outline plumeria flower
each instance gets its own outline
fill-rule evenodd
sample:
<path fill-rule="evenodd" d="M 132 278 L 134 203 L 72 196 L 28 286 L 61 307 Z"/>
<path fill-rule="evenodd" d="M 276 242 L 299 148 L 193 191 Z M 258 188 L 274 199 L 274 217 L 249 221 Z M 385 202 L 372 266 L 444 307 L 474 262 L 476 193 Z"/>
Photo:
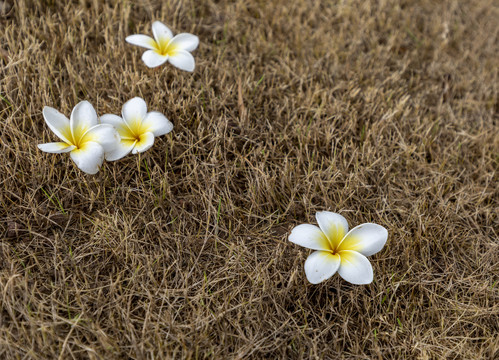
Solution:
<path fill-rule="evenodd" d="M 72 159 L 80 169 L 86 173 L 91 174 L 97 173 L 103 162 L 106 153 L 113 150 L 119 144 L 119 136 L 116 130 L 112 126 L 108 125 L 99 124 L 96 112 L 92 105 L 87 101 L 82 101 L 74 107 L 69 120 L 67 117 L 55 109 L 50 107 L 44 107 L 43 112 L 44 119 L 51 130 L 60 138 L 61 142 L 47 143 L 38 145 L 39 149 L 45 152 L 52 153 L 65 153 L 69 152 Z"/>
<path fill-rule="evenodd" d="M 370 284 L 373 279 L 373 272 L 371 264 L 366 257 L 374 254 L 380 251 L 387 241 L 388 233 L 384 227 L 371 223 L 361 224 L 349 231 L 347 220 L 342 216 L 336 213 L 324 211 L 315 213 L 319 227 L 309 224 L 296 225 L 289 236 L 289 241 L 316 251 L 309 255 L 304 265 L 306 276 L 310 283 L 317 284 L 328 279 L 337 272 L 345 280 L 353 284 Z"/>
<path fill-rule="evenodd" d="M 190 52 L 196 49 L 199 43 L 198 37 L 194 35 L 186 33 L 179 34 L 174 37 L 172 32 L 169 28 L 159 21 L 155 21 L 152 25 L 154 39 L 149 36 L 138 34 L 129 36 L 125 39 L 128 43 L 149 49 L 142 54 L 142 59 L 148 67 L 153 68 L 161 65 L 168 61 L 173 65 L 180 69 L 191 72 L 195 69 L 195 61 Z"/>
<path fill-rule="evenodd" d="M 113 151 L 106 155 L 106 160 L 111 161 L 120 159 L 130 153 L 135 154 L 143 152 L 149 149 L 154 143 L 155 137 L 166 134 L 172 131 L 173 125 L 164 115 L 158 112 L 147 112 L 147 106 L 144 100 L 138 97 L 135 97 L 124 104 L 122 110 L 122 118 L 116 115 L 108 114 L 101 116 L 101 122 L 105 124 L 109 124 L 115 127 L 121 138 L 121 140 L 117 145 Z"/>

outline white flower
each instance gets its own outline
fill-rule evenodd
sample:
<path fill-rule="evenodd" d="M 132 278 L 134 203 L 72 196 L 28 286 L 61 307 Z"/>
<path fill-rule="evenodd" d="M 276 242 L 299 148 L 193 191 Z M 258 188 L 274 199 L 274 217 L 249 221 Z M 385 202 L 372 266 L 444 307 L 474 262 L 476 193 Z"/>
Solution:
<path fill-rule="evenodd" d="M 50 153 L 63 153 L 70 152 L 70 156 L 79 168 L 86 173 L 91 174 L 97 173 L 103 162 L 106 153 L 113 150 L 119 141 L 119 137 L 116 131 L 112 126 L 108 125 L 99 124 L 96 112 L 92 105 L 87 101 L 82 101 L 74 107 L 69 121 L 67 117 L 55 109 L 47 106 L 43 108 L 43 115 L 46 122 L 49 127 L 62 141 L 53 143 L 39 144 L 38 147 L 42 151 Z"/>
<path fill-rule="evenodd" d="M 311 283 L 316 284 L 328 279 L 337 272 L 345 280 L 353 284 L 370 284 L 373 279 L 373 272 L 371 264 L 366 257 L 374 254 L 381 250 L 387 241 L 388 233 L 384 227 L 371 223 L 361 224 L 348 232 L 348 224 L 345 218 L 339 214 L 325 211 L 316 213 L 316 217 L 319 227 L 308 224 L 299 225 L 294 228 L 289 236 L 289 241 L 317 251 L 310 254 L 305 263 L 305 270 L 307 278 Z"/>
<path fill-rule="evenodd" d="M 194 35 L 186 33 L 177 34 L 174 38 L 172 32 L 169 28 L 159 21 L 155 21 L 152 25 L 154 39 L 146 35 L 142 35 L 138 34 L 129 36 L 125 39 L 128 43 L 149 49 L 142 55 L 142 59 L 148 67 L 153 68 L 161 65 L 168 61 L 173 65 L 180 69 L 191 72 L 195 69 L 195 61 L 193 57 L 190 53 L 197 48 L 199 41 L 198 37 Z"/>
<path fill-rule="evenodd" d="M 162 114 L 158 112 L 147 112 L 147 106 L 144 100 L 138 97 L 135 97 L 124 104 L 122 110 L 122 117 L 110 114 L 106 114 L 100 117 L 102 123 L 109 124 L 115 127 L 121 138 L 121 140 L 117 145 L 113 151 L 106 155 L 106 160 L 111 161 L 120 159 L 131 152 L 135 154 L 143 152 L 149 149 L 154 144 L 154 138 L 171 132 L 173 128 L 173 124 Z"/>

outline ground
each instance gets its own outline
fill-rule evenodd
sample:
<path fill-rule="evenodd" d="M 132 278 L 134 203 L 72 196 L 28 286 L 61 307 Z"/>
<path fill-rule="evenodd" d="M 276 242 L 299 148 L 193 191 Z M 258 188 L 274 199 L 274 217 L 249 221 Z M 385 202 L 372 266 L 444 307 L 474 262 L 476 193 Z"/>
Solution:
<path fill-rule="evenodd" d="M 229 359 L 491 359 L 499 357 L 498 167 L 499 9 L 495 1 L 410 0 L 251 1 L 3 0 L 0 9 L 0 238 L 0 358 L 5 359 Z M 163 112 L 174 124 L 174 132 L 158 138 L 152 150 L 105 164 L 97 176 L 84 175 L 65 154 L 42 154 L 36 144 L 57 140 L 41 116 L 44 105 L 53 107 L 68 115 L 78 102 L 88 99 L 100 114 L 119 113 L 124 102 L 138 95 L 145 99 L 150 109 Z M 324 210 L 342 213 L 352 226 L 370 221 L 388 228 L 388 242 L 383 250 L 370 258 L 374 269 L 374 283 L 363 286 L 350 285 L 337 275 L 318 285 L 308 283 L 302 266 L 310 251 L 286 240 L 294 225 L 315 222 L 315 212 Z M 134 33 L 151 34 L 152 21 L 161 20 L 176 33 L 187 32 L 200 36 L 194 73 L 185 72 L 168 64 L 149 70 L 140 59 L 143 50 L 125 42 L 125 37 Z"/>

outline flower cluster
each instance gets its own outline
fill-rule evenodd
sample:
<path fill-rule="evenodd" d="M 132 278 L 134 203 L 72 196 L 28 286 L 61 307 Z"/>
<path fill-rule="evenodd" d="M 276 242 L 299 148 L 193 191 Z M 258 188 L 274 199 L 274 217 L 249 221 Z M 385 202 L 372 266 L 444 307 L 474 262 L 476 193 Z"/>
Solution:
<path fill-rule="evenodd" d="M 143 99 L 137 97 L 130 100 L 123 105 L 122 116 L 106 114 L 98 118 L 96 111 L 90 103 L 86 101 L 81 102 L 75 106 L 69 119 L 57 110 L 50 107 L 43 108 L 43 115 L 48 127 L 60 138 L 60 142 L 42 144 L 38 145 L 40 150 L 51 153 L 64 153 L 69 152 L 72 159 L 81 170 L 88 174 L 94 174 L 98 172 L 104 160 L 112 161 L 119 160 L 131 152 L 135 154 L 143 152 L 152 147 L 155 137 L 163 135 L 172 131 L 174 125 L 160 112 L 147 112 L 147 105 Z M 198 36 L 186 33 L 182 33 L 174 36 L 170 29 L 159 21 L 155 21 L 152 26 L 154 39 L 146 35 L 132 35 L 127 37 L 126 41 L 132 44 L 144 47 L 148 49 L 141 58 L 147 66 L 152 68 L 163 64 L 167 61 L 178 68 L 192 72 L 195 67 L 195 61 L 190 52 L 196 49 L 199 43 Z"/>
<path fill-rule="evenodd" d="M 69 119 L 58 111 L 50 107 L 43 108 L 43 117 L 50 128 L 62 141 L 37 145 L 41 150 L 50 153 L 70 153 L 70 157 L 81 170 L 89 174 L 97 173 L 104 160 L 113 161 L 120 159 L 130 153 L 135 154 L 148 150 L 154 143 L 155 137 L 172 132 L 173 124 L 160 112 L 147 112 L 147 105 L 143 99 L 136 97 L 124 103 L 121 116 L 110 114 L 103 115 L 99 118 L 93 106 L 85 100 L 75 106 Z M 345 280 L 353 284 L 370 284 L 373 279 L 373 269 L 367 257 L 380 251 L 387 241 L 388 233 L 384 227 L 371 223 L 362 224 L 348 231 L 348 224 L 345 218 L 338 214 L 324 211 L 315 214 L 319 226 L 304 224 L 296 226 L 289 236 L 289 241 L 313 250 L 305 262 L 306 277 L 311 283 L 316 284 L 328 279 L 337 272 Z M 128 36 L 126 42 L 148 49 L 142 55 L 143 62 L 150 68 L 156 67 L 168 62 L 180 69 L 191 72 L 195 69 L 195 61 L 190 52 L 196 49 L 199 43 L 198 37 L 191 34 L 183 33 L 174 36 L 171 30 L 159 21 L 152 23 L 153 37 L 139 34 Z"/>
<path fill-rule="evenodd" d="M 147 112 L 147 106 L 143 99 L 137 97 L 130 100 L 123 105 L 122 116 L 107 114 L 100 117 L 100 122 L 94 107 L 87 101 L 83 101 L 75 106 L 69 120 L 65 115 L 50 107 L 45 107 L 42 112 L 48 127 L 60 138 L 60 142 L 47 143 L 38 145 L 40 150 L 50 153 L 64 153 L 69 152 L 72 159 L 81 170 L 88 174 L 94 174 L 98 172 L 104 160 L 112 161 L 121 159 L 131 152 L 134 154 L 146 151 L 153 145 L 155 137 L 166 134 L 172 131 L 173 125 L 164 115 L 158 112 Z"/>

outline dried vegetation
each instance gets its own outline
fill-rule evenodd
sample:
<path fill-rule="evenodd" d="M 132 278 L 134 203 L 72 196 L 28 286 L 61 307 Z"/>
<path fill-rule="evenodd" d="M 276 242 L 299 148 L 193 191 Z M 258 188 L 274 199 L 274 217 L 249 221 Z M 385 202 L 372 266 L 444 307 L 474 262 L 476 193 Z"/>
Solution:
<path fill-rule="evenodd" d="M 499 9 L 494 1 L 421 0 L 253 1 L 3 0 L 0 15 L 0 359 L 163 359 L 167 358 L 396 359 L 490 359 L 498 357 L 498 165 Z M 150 108 L 164 112 L 176 128 L 141 157 L 128 157 L 116 163 L 106 163 L 98 175 L 89 177 L 78 170 L 67 156 L 41 153 L 35 145 L 55 139 L 41 117 L 43 105 L 53 106 L 67 114 L 78 101 L 89 100 L 100 114 L 119 112 L 123 103 L 136 95 L 146 99 Z M 372 221 L 389 229 L 388 246 L 372 258 L 376 281 L 367 286 L 353 286 L 336 277 L 318 286 L 307 283 L 302 267 L 308 251 L 287 242 L 287 236 L 294 225 L 313 221 L 316 210 L 340 211 L 352 225 Z M 158 18 L 176 31 L 198 34 L 202 43 L 194 53 L 198 66 L 192 75 L 167 65 L 151 71 L 140 60 L 141 50 L 124 42 L 126 35 L 150 32 L 150 23 Z"/>

